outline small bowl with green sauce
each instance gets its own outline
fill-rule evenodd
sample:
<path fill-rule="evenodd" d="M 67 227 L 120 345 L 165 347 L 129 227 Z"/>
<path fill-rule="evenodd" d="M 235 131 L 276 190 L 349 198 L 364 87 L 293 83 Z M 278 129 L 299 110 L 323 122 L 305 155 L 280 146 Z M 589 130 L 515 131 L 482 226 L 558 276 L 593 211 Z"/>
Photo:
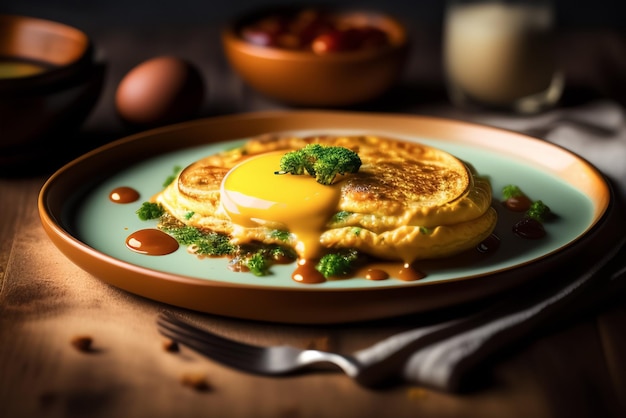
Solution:
<path fill-rule="evenodd" d="M 95 58 L 95 48 L 89 36 L 80 29 L 58 22 L 34 17 L 0 14 L 0 133 L 0 167 L 15 164 L 43 147 L 50 151 L 53 142 L 57 148 L 64 148 L 61 140 L 82 125 L 99 97 L 102 87 L 104 68 Z"/>

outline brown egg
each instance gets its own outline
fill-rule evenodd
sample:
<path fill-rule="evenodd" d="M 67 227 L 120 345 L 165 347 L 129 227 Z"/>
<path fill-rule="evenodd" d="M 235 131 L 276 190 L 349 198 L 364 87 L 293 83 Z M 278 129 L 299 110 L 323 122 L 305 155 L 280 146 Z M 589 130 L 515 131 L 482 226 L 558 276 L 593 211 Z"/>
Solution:
<path fill-rule="evenodd" d="M 116 90 L 115 103 L 118 114 L 122 119 L 131 124 L 145 126 L 153 126 L 176 122 L 190 118 L 198 111 L 204 97 L 204 83 L 202 77 L 197 68 L 185 60 L 171 56 L 161 56 L 144 61 L 129 71 L 121 81 Z"/>

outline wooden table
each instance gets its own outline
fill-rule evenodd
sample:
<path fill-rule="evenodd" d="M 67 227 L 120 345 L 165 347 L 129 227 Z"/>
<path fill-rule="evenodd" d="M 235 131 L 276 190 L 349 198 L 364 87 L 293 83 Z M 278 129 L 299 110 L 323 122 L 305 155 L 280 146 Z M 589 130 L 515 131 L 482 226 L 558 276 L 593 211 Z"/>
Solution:
<path fill-rule="evenodd" d="M 48 175 L 73 155 L 68 153 L 60 161 L 52 161 L 35 175 L 3 175 L 0 182 L 0 417 L 170 417 L 174 416 L 251 417 L 410 417 L 425 416 L 452 417 L 617 417 L 626 415 L 626 301 L 621 294 L 582 318 L 559 326 L 502 354 L 485 367 L 483 377 L 470 392 L 457 395 L 443 393 L 416 386 L 401 386 L 378 391 L 361 388 L 342 374 L 319 374 L 282 378 L 257 377 L 234 371 L 205 359 L 183 347 L 179 353 L 166 352 L 155 325 L 156 314 L 167 307 L 226 335 L 261 344 L 281 343 L 351 352 L 413 325 L 407 318 L 362 324 L 303 326 L 261 323 L 183 311 L 115 289 L 76 267 L 53 246 L 40 225 L 36 196 Z M 131 132 L 117 121 L 112 106 L 113 92 L 122 75 L 142 59 L 166 52 L 192 57 L 202 68 L 211 89 L 202 116 L 282 107 L 246 89 L 221 59 L 215 28 L 202 27 L 138 32 L 99 28 L 94 35 L 109 61 L 106 87 L 97 108 L 77 137 L 82 145 L 75 154 Z M 571 55 L 582 52 L 569 47 L 563 59 L 571 67 L 570 95 L 580 101 L 582 91 L 596 97 L 609 97 L 623 104 L 625 37 L 604 32 L 563 37 L 564 45 L 583 45 L 599 59 L 576 61 Z M 404 87 L 376 103 L 356 109 L 425 113 L 448 106 L 440 84 L 436 35 L 418 39 Z M 92 350 L 79 351 L 71 342 L 82 335 L 93 339 Z M 200 378 L 208 387 L 197 387 L 188 382 Z"/>

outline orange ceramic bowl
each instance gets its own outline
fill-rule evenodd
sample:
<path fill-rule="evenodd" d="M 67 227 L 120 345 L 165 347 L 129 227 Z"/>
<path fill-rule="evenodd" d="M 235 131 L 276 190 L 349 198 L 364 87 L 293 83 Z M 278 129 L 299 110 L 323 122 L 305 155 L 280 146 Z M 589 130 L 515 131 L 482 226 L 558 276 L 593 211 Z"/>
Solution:
<path fill-rule="evenodd" d="M 228 60 L 233 68 L 249 86 L 263 95 L 292 105 L 332 107 L 350 105 L 371 100 L 382 94 L 397 81 L 403 69 L 408 47 L 408 38 L 406 29 L 399 21 L 386 14 L 366 11 L 329 11 L 339 15 L 344 19 L 380 29 L 387 34 L 389 42 L 379 47 L 319 54 L 309 49 L 289 49 L 271 46 L 261 46 L 245 40 L 242 35 L 242 30 L 255 21 L 277 11 L 265 10 L 255 12 L 242 16 L 224 29 L 222 36 L 224 51 Z"/>
<path fill-rule="evenodd" d="M 17 15 L 0 15 L 0 116 L 0 166 L 33 151 L 33 144 L 53 138 L 58 147 L 63 147 L 63 135 L 80 126 L 95 103 L 100 93 L 103 69 L 95 62 L 93 41 L 82 31 L 67 25 L 49 20 Z"/>

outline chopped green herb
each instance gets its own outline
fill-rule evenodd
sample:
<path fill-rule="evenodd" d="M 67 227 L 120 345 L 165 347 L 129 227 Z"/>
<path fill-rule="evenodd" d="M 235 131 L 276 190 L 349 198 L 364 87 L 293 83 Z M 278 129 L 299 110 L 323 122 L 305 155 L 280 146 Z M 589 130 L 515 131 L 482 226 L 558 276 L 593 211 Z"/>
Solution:
<path fill-rule="evenodd" d="M 279 263 L 281 264 L 295 261 L 297 257 L 294 251 L 289 248 L 276 245 L 250 244 L 238 246 L 232 255 L 231 265 L 244 267 L 253 274 L 257 276 L 265 276 L 270 274 L 270 270 L 273 265 Z"/>
<path fill-rule="evenodd" d="M 140 208 L 136 212 L 140 220 L 146 220 L 157 219 L 163 215 L 165 211 L 161 204 L 157 203 L 149 202 L 144 202 Z"/>
<path fill-rule="evenodd" d="M 433 229 L 431 228 L 429 228 L 421 226 L 419 228 L 421 234 L 427 235 L 432 233 L 433 231 Z"/>
<path fill-rule="evenodd" d="M 163 228 L 163 231 L 169 234 L 177 240 L 182 245 L 188 246 L 192 245 L 196 245 L 196 253 L 201 255 L 216 256 L 220 256 L 232 254 L 236 248 L 230 241 L 228 236 L 214 232 L 203 232 L 196 228 L 189 226 L 183 226 L 174 228 Z"/>
<path fill-rule="evenodd" d="M 503 187 L 502 192 L 503 197 L 505 200 L 508 199 L 522 196 L 526 196 L 525 195 L 519 187 L 515 185 L 507 185 Z"/>
<path fill-rule="evenodd" d="M 341 211 L 339 212 L 338 212 L 333 216 L 332 221 L 334 223 L 340 223 L 345 222 L 348 217 L 352 215 L 352 212 L 346 211 Z"/>
<path fill-rule="evenodd" d="M 283 230 L 275 230 L 271 231 L 270 236 L 275 239 L 277 239 L 281 241 L 286 242 L 290 239 L 290 235 L 289 231 Z"/>
<path fill-rule="evenodd" d="M 270 257 L 275 261 L 281 261 L 286 259 L 295 260 L 297 256 L 294 250 L 290 248 L 286 248 L 281 246 L 271 246 L 268 252 Z"/>
<path fill-rule="evenodd" d="M 176 178 L 181 170 L 182 170 L 182 167 L 178 166 L 175 166 L 173 169 L 173 173 L 167 177 L 162 186 L 165 187 L 169 186 Z"/>
<path fill-rule="evenodd" d="M 191 211 L 185 214 L 185 219 L 188 220 L 192 218 L 195 213 L 196 212 Z"/>
<path fill-rule="evenodd" d="M 178 228 L 164 228 L 164 231 L 173 236 L 180 244 L 185 245 L 190 245 L 194 244 L 203 239 L 203 233 L 199 229 L 189 226 L 182 226 Z"/>

